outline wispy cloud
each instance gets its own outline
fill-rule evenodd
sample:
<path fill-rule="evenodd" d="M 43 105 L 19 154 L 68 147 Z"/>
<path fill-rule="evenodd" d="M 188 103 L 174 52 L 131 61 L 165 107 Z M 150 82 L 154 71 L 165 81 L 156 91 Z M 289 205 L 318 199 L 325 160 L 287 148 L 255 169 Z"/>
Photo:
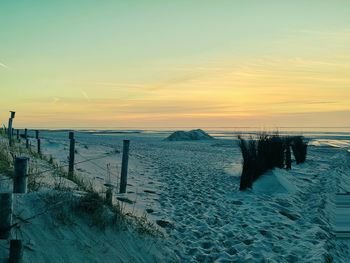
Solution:
<path fill-rule="evenodd" d="M 141 89 L 146 87 L 146 85 L 144 84 L 126 83 L 102 81 L 87 81 L 85 82 L 77 83 L 80 84 L 88 85 L 94 87 L 98 87 L 109 88 L 107 87 L 115 88 L 119 88 L 121 89 L 126 88 L 130 88 Z"/>
<path fill-rule="evenodd" d="M 5 64 L 0 62 L 0 67 L 7 69 L 10 69 L 9 66 L 8 66 Z"/>
<path fill-rule="evenodd" d="M 311 35 L 325 37 L 350 37 L 350 31 L 348 30 L 329 31 L 311 30 L 297 30 L 296 33 L 306 34 Z"/>
<path fill-rule="evenodd" d="M 52 98 L 52 99 L 51 103 L 54 104 L 55 104 L 61 100 L 60 98 L 56 97 Z"/>
<path fill-rule="evenodd" d="M 83 90 L 81 90 L 81 93 L 86 100 L 90 101 L 90 98 L 87 93 Z"/>
<path fill-rule="evenodd" d="M 180 84 L 185 83 L 192 80 L 196 79 L 202 76 L 204 74 L 197 72 L 193 73 L 191 73 L 169 79 L 161 82 L 157 84 L 151 86 L 149 89 L 154 91 L 159 90 Z"/>

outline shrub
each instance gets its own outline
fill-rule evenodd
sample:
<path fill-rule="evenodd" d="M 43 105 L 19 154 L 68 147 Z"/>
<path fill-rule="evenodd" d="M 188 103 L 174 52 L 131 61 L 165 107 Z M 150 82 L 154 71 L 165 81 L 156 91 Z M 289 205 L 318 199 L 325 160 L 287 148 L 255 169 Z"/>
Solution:
<path fill-rule="evenodd" d="M 77 206 L 78 210 L 79 210 L 88 214 L 92 214 L 94 213 L 102 207 L 103 207 L 105 202 L 104 201 L 102 197 L 96 192 L 88 192 L 88 193 L 81 197 L 81 198 Z"/>
<path fill-rule="evenodd" d="M 0 145 L 0 172 L 6 174 L 4 175 L 9 176 L 11 177 L 13 173 L 13 157 L 10 152 L 10 150 L 6 144 L 7 143 L 1 142 Z"/>
<path fill-rule="evenodd" d="M 305 142 L 303 137 L 301 136 L 295 136 L 297 137 L 293 137 L 291 144 L 294 156 L 297 164 L 303 163 L 306 161 L 307 151 L 307 146 L 308 146 L 307 142 Z"/>
<path fill-rule="evenodd" d="M 239 137 L 239 146 L 241 149 L 242 154 L 243 158 L 243 167 L 240 184 L 240 190 L 243 190 L 247 188 L 251 188 L 252 186 L 253 180 L 256 176 L 255 167 L 256 169 L 256 146 L 254 141 L 252 140 L 249 141 L 245 140 L 241 137 Z"/>
<path fill-rule="evenodd" d="M 281 168 L 291 169 L 291 152 L 290 147 L 292 146 L 293 151 L 297 164 L 305 162 L 307 150 L 307 145 L 302 136 L 290 137 L 282 137 L 277 134 L 269 135 L 265 133 L 260 133 L 255 140 L 252 136 L 249 140 L 244 139 L 240 136 L 238 137 L 239 141 L 239 146 L 241 150 L 243 158 L 243 166 L 240 184 L 240 190 L 244 190 L 247 188 L 251 188 L 254 181 L 266 172 L 276 167 Z"/>

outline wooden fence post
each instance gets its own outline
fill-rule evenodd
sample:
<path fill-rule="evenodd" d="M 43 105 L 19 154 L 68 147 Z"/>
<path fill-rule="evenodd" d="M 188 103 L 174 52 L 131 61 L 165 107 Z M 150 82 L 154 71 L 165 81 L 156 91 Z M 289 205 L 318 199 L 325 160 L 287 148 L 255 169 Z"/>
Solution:
<path fill-rule="evenodd" d="M 124 140 L 123 143 L 123 147 L 122 166 L 121 170 L 120 189 L 120 193 L 126 193 L 127 181 L 128 165 L 129 151 L 129 147 L 130 141 L 128 140 Z"/>
<path fill-rule="evenodd" d="M 39 137 L 39 130 L 37 130 L 36 129 L 35 134 L 37 141 L 37 152 L 40 156 L 41 152 L 41 141 Z"/>
<path fill-rule="evenodd" d="M 13 120 L 15 116 L 15 112 L 11 111 L 10 110 L 11 115 L 9 119 L 8 126 L 8 133 L 9 145 L 12 146 L 13 142 L 12 143 L 13 130 L 12 125 L 13 127 Z"/>
<path fill-rule="evenodd" d="M 37 152 L 40 156 L 41 152 L 41 140 L 39 139 L 37 139 Z"/>
<path fill-rule="evenodd" d="M 68 173 L 70 180 L 73 176 L 74 174 L 74 170 L 75 152 L 75 145 L 74 132 L 69 132 L 70 145 L 69 152 L 69 166 Z"/>
<path fill-rule="evenodd" d="M 8 124 L 8 133 L 9 145 L 12 146 L 12 124 L 13 120 L 14 119 L 10 118 Z"/>
<path fill-rule="evenodd" d="M 21 240 L 10 240 L 10 252 L 9 263 L 22 263 L 23 261 L 23 244 Z"/>
<path fill-rule="evenodd" d="M 9 139 L 11 135 L 10 131 L 12 131 L 12 123 L 13 119 L 11 118 L 10 117 L 8 121 L 7 134 Z"/>
<path fill-rule="evenodd" d="M 13 199 L 13 197 L 12 193 L 0 193 L 0 239 L 7 239 L 10 237 L 12 222 Z"/>
<path fill-rule="evenodd" d="M 15 160 L 14 174 L 13 187 L 13 193 L 26 193 L 27 191 L 27 180 L 28 166 L 28 162 L 29 158 L 25 157 L 16 157 Z"/>
<path fill-rule="evenodd" d="M 26 149 L 30 148 L 29 147 L 29 146 L 28 131 L 26 127 L 24 131 L 24 135 L 26 142 Z"/>

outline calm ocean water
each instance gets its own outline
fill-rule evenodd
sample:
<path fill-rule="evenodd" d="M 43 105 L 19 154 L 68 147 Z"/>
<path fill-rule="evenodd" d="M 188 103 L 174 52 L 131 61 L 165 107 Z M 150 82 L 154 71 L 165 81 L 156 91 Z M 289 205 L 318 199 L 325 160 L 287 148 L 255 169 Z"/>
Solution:
<path fill-rule="evenodd" d="M 263 132 L 272 133 L 277 132 L 282 135 L 302 135 L 306 137 L 314 138 L 337 139 L 347 140 L 350 139 L 350 127 L 274 127 L 202 127 L 200 128 L 216 138 L 228 139 L 235 138 L 240 134 L 255 134 L 259 132 Z M 123 134 L 130 136 L 162 137 L 166 137 L 174 131 L 197 129 L 192 127 L 171 127 L 137 128 L 125 127 L 119 128 L 95 127 L 93 128 L 84 127 L 80 128 L 74 128 L 74 130 L 84 133 L 89 134 L 103 136 L 120 136 Z M 50 128 L 45 131 L 59 131 L 64 132 L 72 129 L 54 129 Z"/>

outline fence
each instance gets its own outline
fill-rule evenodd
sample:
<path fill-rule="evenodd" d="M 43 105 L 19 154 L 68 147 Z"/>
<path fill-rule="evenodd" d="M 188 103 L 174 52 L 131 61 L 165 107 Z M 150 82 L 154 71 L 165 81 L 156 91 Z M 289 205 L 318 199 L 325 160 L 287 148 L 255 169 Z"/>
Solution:
<path fill-rule="evenodd" d="M 21 223 L 13 223 L 13 196 L 19 194 L 26 194 L 28 190 L 28 178 L 42 174 L 67 168 L 67 179 L 72 181 L 76 180 L 75 169 L 76 165 L 84 163 L 90 163 L 111 175 L 118 176 L 107 169 L 93 162 L 110 156 L 106 154 L 92 158 L 87 158 L 80 154 L 75 149 L 75 142 L 74 132 L 69 132 L 69 152 L 68 163 L 51 167 L 51 168 L 29 173 L 29 158 L 21 156 L 14 156 L 14 169 L 12 178 L 0 179 L 0 183 L 4 181 L 13 181 L 13 193 L 0 193 L 0 240 L 9 240 L 10 244 L 9 258 L 9 262 L 22 262 L 23 258 L 23 245 L 22 240 L 16 238 L 12 240 L 11 233 L 12 229 L 20 227 Z M 35 130 L 36 149 L 33 153 L 31 142 L 28 135 L 28 129 L 24 129 L 21 135 L 19 129 L 15 131 L 12 127 L 15 113 L 11 112 L 8 129 L 5 127 L 1 129 L 1 133 L 7 137 L 10 148 L 16 146 L 23 147 L 21 140 L 23 137 L 25 147 L 35 157 L 39 157 L 43 158 L 42 148 L 40 134 L 39 130 Z M 120 184 L 119 193 L 126 193 L 127 184 L 129 150 L 130 140 L 123 140 L 123 152 L 120 179 Z M 110 183 L 110 179 L 104 184 L 107 189 L 105 193 L 105 199 L 108 204 L 113 205 L 113 189 L 117 187 Z M 21 221 L 26 223 L 56 207 L 60 204 L 54 204 L 53 206 L 43 209 L 43 211 Z M 75 156 L 77 153 L 83 160 L 77 162 Z"/>

